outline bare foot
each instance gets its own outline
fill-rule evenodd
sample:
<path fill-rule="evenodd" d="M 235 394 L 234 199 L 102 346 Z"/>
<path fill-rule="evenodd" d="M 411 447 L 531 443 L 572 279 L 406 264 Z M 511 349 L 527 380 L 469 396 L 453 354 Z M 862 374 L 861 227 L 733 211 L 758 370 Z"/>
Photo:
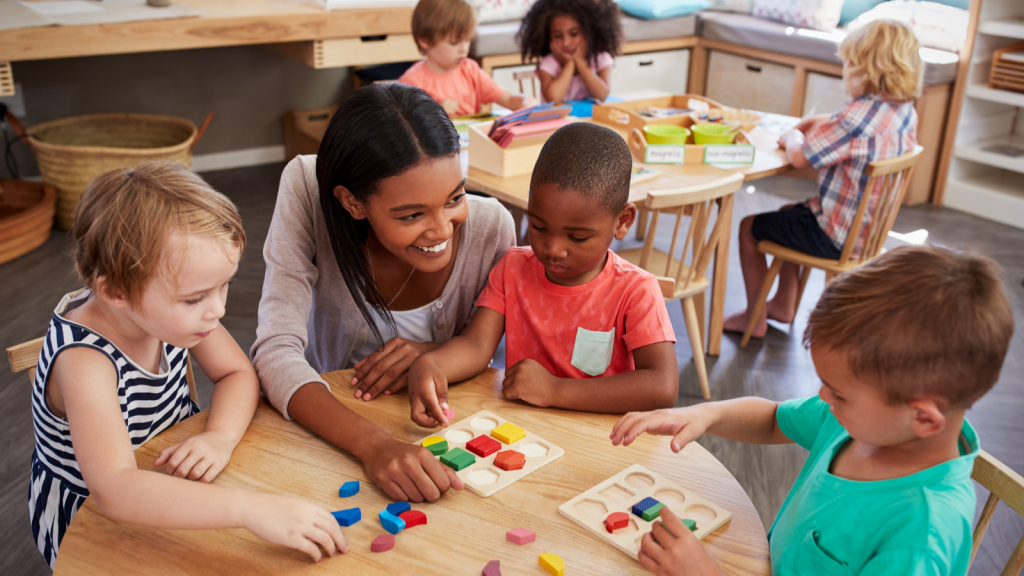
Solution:
<path fill-rule="evenodd" d="M 743 334 L 746 330 L 749 319 L 747 310 L 732 315 L 724 319 L 723 330 Z M 750 337 L 759 339 L 764 337 L 767 331 L 767 322 L 763 318 L 759 323 L 755 324 L 754 328 Z"/>
<path fill-rule="evenodd" d="M 792 323 L 795 317 L 796 311 L 794 307 L 780 304 L 776 302 L 776 299 L 773 299 L 767 303 L 766 308 L 767 318 L 776 321 L 787 324 Z"/>

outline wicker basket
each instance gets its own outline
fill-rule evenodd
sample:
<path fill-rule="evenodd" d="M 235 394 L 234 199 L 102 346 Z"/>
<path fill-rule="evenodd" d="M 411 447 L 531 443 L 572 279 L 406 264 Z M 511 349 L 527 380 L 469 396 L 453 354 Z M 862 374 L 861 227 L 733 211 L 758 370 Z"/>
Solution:
<path fill-rule="evenodd" d="M 52 187 L 41 184 L 17 180 L 0 180 L 0 264 L 10 261 L 35 249 L 48 239 L 52 228 L 55 210 L 56 190 Z"/>
<path fill-rule="evenodd" d="M 108 113 L 72 117 L 38 124 L 25 131 L 26 141 L 35 153 L 44 182 L 57 189 L 57 226 L 68 231 L 72 226 L 76 207 L 84 189 L 97 176 L 118 168 L 133 168 L 144 162 L 158 160 L 172 160 L 191 168 L 191 151 L 214 115 L 210 114 L 200 129 L 187 119 L 159 115 Z"/>

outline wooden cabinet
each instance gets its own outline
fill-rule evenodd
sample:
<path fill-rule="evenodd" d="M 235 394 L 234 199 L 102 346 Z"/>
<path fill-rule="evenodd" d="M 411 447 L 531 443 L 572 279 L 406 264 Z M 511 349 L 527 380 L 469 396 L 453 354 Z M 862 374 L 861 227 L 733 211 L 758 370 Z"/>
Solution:
<path fill-rule="evenodd" d="M 708 56 L 706 96 L 725 105 L 741 108 L 789 115 L 793 93 L 795 72 L 792 67 L 738 55 L 712 50 Z"/>

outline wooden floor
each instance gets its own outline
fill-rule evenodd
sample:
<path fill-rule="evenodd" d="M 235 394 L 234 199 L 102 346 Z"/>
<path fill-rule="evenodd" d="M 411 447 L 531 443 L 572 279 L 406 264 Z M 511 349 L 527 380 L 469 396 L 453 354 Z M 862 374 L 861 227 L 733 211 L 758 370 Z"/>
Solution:
<path fill-rule="evenodd" d="M 998 385 L 967 414 L 981 435 L 982 447 L 1014 469 L 1024 473 L 1024 290 L 1024 232 L 947 209 L 920 206 L 902 210 L 893 229 L 901 234 L 926 228 L 930 243 L 979 252 L 995 258 L 1006 270 L 1006 285 L 1018 327 Z M 816 394 L 819 384 L 808 354 L 799 343 L 808 312 L 822 290 L 823 276 L 817 271 L 811 279 L 795 326 L 772 326 L 764 341 L 753 341 L 746 350 L 738 348 L 738 337 L 726 335 L 719 358 L 707 358 L 713 399 L 752 395 L 780 400 Z M 34 443 L 30 411 L 30 387 L 24 374 L 15 375 L 0 366 L 0 549 L 0 575 L 39 575 L 50 572 L 32 542 L 27 501 L 30 458 Z M 46 244 L 32 254 L 0 266 L 0 345 L 4 348 L 44 334 L 50 313 L 61 297 L 78 286 L 68 254 L 68 235 L 56 232 Z M 211 184 L 231 197 L 240 208 L 249 240 L 223 323 L 246 351 L 253 342 L 264 269 L 261 249 L 271 219 L 281 164 L 204 174 Z M 780 507 L 806 456 L 798 446 L 755 447 L 709 437 L 700 440 L 738 479 L 752 499 L 767 529 Z M 1024 520 L 1001 504 L 971 573 L 975 575 L 997 574 L 1024 531 Z M 756 189 L 738 193 L 735 214 L 736 222 L 745 215 L 774 209 L 787 202 L 814 195 L 814 182 L 787 178 L 773 178 L 755 182 Z M 679 304 L 671 303 L 669 311 L 680 341 L 675 348 L 681 365 L 679 406 L 702 401 Z M 732 243 L 726 314 L 743 308 L 745 303 L 735 238 Z M 201 405 L 208 406 L 212 386 L 199 372 Z M 979 503 L 988 495 L 979 489 Z M 634 239 L 622 244 L 638 245 Z"/>

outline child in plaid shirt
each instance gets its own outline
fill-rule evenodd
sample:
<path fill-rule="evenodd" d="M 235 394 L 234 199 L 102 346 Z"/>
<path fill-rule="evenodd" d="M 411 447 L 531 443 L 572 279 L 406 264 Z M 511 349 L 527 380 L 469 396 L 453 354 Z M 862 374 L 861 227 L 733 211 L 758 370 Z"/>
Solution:
<path fill-rule="evenodd" d="M 911 151 L 916 143 L 917 116 L 912 103 L 920 93 L 923 67 L 919 54 L 920 46 L 912 30 L 903 23 L 878 19 L 850 33 L 840 45 L 839 54 L 843 62 L 843 82 L 853 100 L 831 116 L 808 117 L 780 138 L 779 143 L 794 168 L 812 166 L 818 170 L 819 194 L 804 203 L 785 206 L 780 211 L 748 216 L 741 221 L 739 233 L 740 253 L 748 304 L 748 309 L 726 318 L 724 329 L 744 333 L 749 319 L 749 306 L 754 303 L 767 272 L 766 257 L 757 250 L 758 241 L 768 240 L 813 256 L 829 259 L 839 259 L 868 178 L 864 172 L 870 162 L 895 157 Z M 789 324 L 795 316 L 799 266 L 788 262 L 783 265 L 776 294 L 768 303 L 752 333 L 753 338 L 763 337 L 767 330 L 767 318 Z M 873 208 L 870 204 L 852 256 L 859 255 L 865 241 Z"/>

